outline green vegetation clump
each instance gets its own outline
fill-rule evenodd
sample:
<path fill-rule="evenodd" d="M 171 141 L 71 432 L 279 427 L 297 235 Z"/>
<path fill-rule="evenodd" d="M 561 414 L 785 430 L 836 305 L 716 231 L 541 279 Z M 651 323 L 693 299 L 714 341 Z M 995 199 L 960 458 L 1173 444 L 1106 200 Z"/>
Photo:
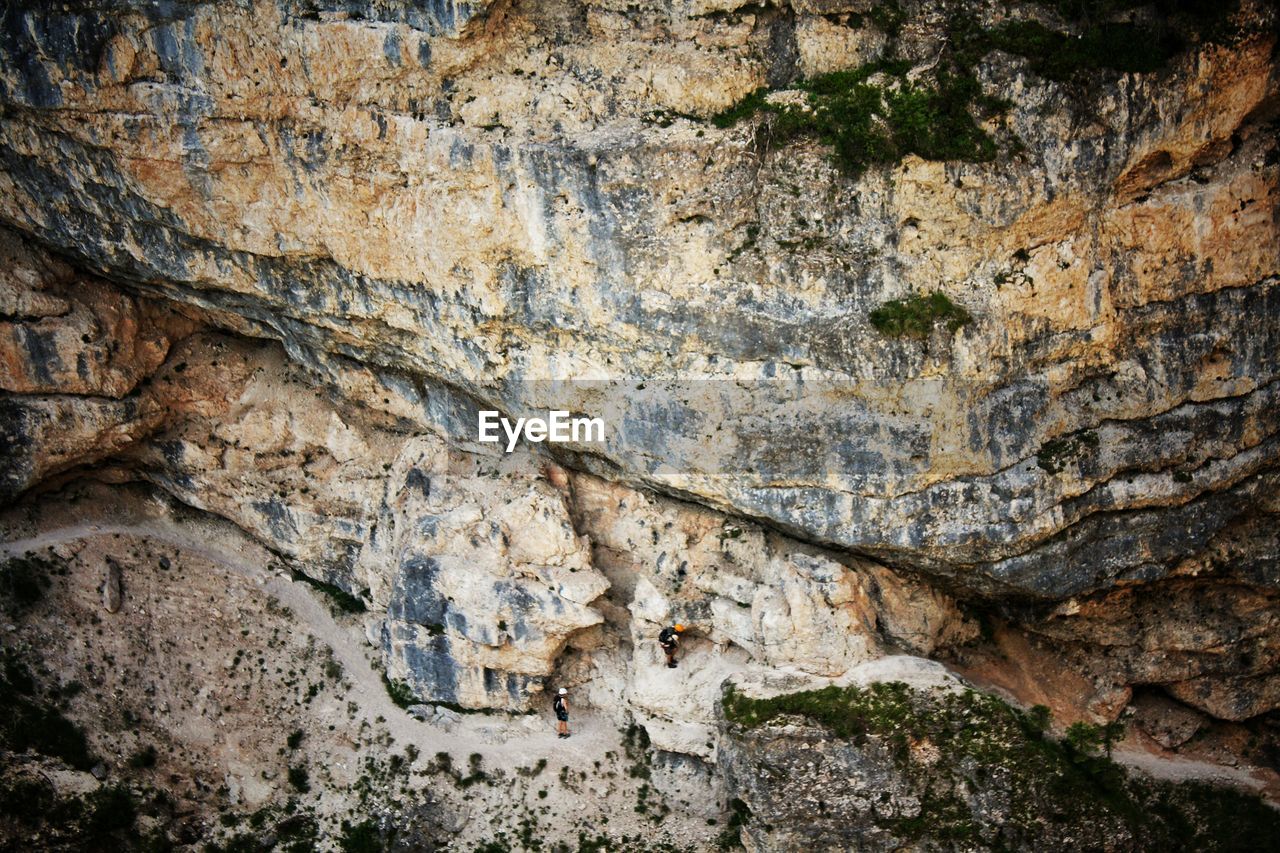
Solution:
<path fill-rule="evenodd" d="M 1109 759 L 1111 755 L 1113 744 L 1124 736 L 1123 725 L 1115 722 L 1099 725 L 1078 721 L 1069 726 L 1065 733 L 1065 742 L 1078 754 L 1089 755 L 1100 749 L 1104 750 Z"/>
<path fill-rule="evenodd" d="M 917 294 L 903 300 L 893 300 L 873 310 L 869 316 L 870 322 L 877 331 L 889 336 L 923 338 L 928 337 L 936 323 L 944 323 L 949 331 L 955 331 L 972 320 L 972 315 L 962 307 L 955 304 L 942 292 L 934 291 L 925 295 Z"/>
<path fill-rule="evenodd" d="M 624 747 L 627 757 L 632 763 L 627 774 L 632 778 L 647 780 L 651 778 L 652 755 L 650 751 L 651 741 L 646 729 L 633 721 L 624 732 Z"/>
<path fill-rule="evenodd" d="M 9 839 L 40 840 L 40 849 L 75 850 L 170 850 L 163 829 L 158 826 L 145 835 L 138 830 L 137 817 L 144 812 L 158 818 L 166 815 L 159 797 L 144 805 L 130 788 L 120 785 L 105 785 L 85 795 L 59 795 L 53 786 L 41 779 L 27 778 L 0 779 L 0 826 L 17 835 L 6 835 Z M 36 849 L 10 846 L 3 849 Z"/>
<path fill-rule="evenodd" d="M 897 0 L 882 0 L 872 7 L 866 14 L 871 23 L 891 38 L 896 38 L 905 22 L 907 17 Z"/>
<path fill-rule="evenodd" d="M 158 755 L 156 748 L 151 744 L 137 750 L 130 756 L 129 763 L 130 767 L 136 769 L 146 769 L 154 767 L 157 761 Z"/>
<path fill-rule="evenodd" d="M 339 612 L 355 614 L 366 612 L 367 608 L 363 600 L 333 584 L 318 580 L 296 570 L 291 570 L 291 576 L 294 581 L 301 581 L 327 596 L 330 600 L 333 608 Z"/>
<path fill-rule="evenodd" d="M 1067 23 L 1059 30 L 1036 21 L 1008 21 L 985 30 L 968 13 L 955 13 L 947 23 L 946 47 L 930 71 L 914 80 L 908 78 L 911 62 L 884 59 L 855 70 L 838 71 L 810 78 L 790 87 L 802 94 L 804 103 L 770 103 L 771 88 L 756 89 L 731 107 L 711 117 L 711 123 L 724 129 L 759 113 L 772 115 L 765 143 L 774 149 L 800 137 L 813 138 L 831 147 L 834 163 L 855 177 L 872 165 L 894 163 L 910 153 L 931 161 L 991 161 L 998 153 L 996 142 L 974 119 L 1007 111 L 1013 104 L 1002 98 L 982 94 L 975 72 L 984 57 L 996 49 L 1028 59 L 1034 72 L 1051 81 L 1072 81 L 1097 70 L 1149 74 L 1188 48 L 1188 34 L 1195 33 L 1202 42 L 1239 37 L 1231 31 L 1231 17 L 1238 4 L 1196 0 L 1062 0 L 1049 4 Z M 880 3 L 864 16 L 854 16 L 856 26 L 867 20 L 890 37 L 886 56 L 893 56 L 896 37 L 907 17 L 897 2 Z M 1138 7 L 1154 5 L 1162 14 L 1149 24 L 1114 19 Z M 1015 139 L 1009 147 L 1016 152 L 1021 144 Z"/>
<path fill-rule="evenodd" d="M 305 766 L 299 765 L 295 765 L 288 768 L 287 776 L 290 784 L 294 789 L 301 793 L 305 793 L 309 792 L 311 788 L 309 778 L 309 772 Z"/>
<path fill-rule="evenodd" d="M 127 788 L 117 785 L 99 787 L 86 797 L 86 812 L 83 825 L 90 837 L 101 838 L 115 832 L 128 829 L 133 825 L 137 815 L 137 803 L 132 792 Z"/>
<path fill-rule="evenodd" d="M 65 761 L 71 767 L 81 770 L 88 770 L 97 762 L 91 752 L 84 732 L 51 704 L 40 699 L 35 682 L 26 666 L 20 662 L 10 649 L 4 649 L 0 670 L 0 746 L 17 754 L 30 750 Z"/>
<path fill-rule="evenodd" d="M 342 665 L 335 658 L 330 657 L 325 663 L 323 668 L 326 677 L 335 682 L 340 681 L 344 672 Z"/>
<path fill-rule="evenodd" d="M 1051 711 L 1046 705 L 1038 704 L 1031 707 L 1027 713 L 1027 721 L 1034 733 L 1042 734 L 1049 730 L 1051 719 Z"/>
<path fill-rule="evenodd" d="M 911 690 L 904 683 L 875 683 L 866 689 L 829 687 L 813 691 L 785 694 L 765 699 L 753 699 L 739 693 L 730 685 L 726 690 L 723 705 L 726 720 L 751 728 L 761 726 L 781 716 L 803 716 L 821 724 L 838 736 L 862 745 L 869 733 L 884 733 L 910 721 L 915 712 Z"/>
<path fill-rule="evenodd" d="M 1037 453 L 1037 465 L 1052 475 L 1060 472 L 1068 462 L 1080 457 L 1088 449 L 1096 449 L 1099 445 L 1099 438 L 1096 432 L 1089 430 L 1080 430 L 1069 435 L 1046 442 Z"/>
<path fill-rule="evenodd" d="M 805 105 L 769 103 L 767 89 L 756 90 L 736 105 L 710 119 L 718 127 L 728 127 L 760 111 L 775 114 L 769 137 L 770 146 L 777 147 L 800 137 L 812 137 L 831 147 L 835 161 L 847 174 L 858 175 L 870 165 L 895 162 L 910 153 L 926 159 L 984 161 L 996 156 L 996 142 L 976 124 L 968 108 L 981 93 L 975 78 L 942 73 L 932 87 L 907 81 L 908 62 L 877 62 L 855 70 L 829 73 L 802 82 L 796 86 L 805 96 Z M 885 75 L 879 84 L 870 81 L 878 74 Z"/>
<path fill-rule="evenodd" d="M 541 774 L 545 769 L 548 763 L 546 758 L 540 758 L 534 765 L 527 767 L 520 767 L 516 768 L 517 775 L 528 778 L 534 778 Z"/>
<path fill-rule="evenodd" d="M 388 695 L 392 702 L 402 709 L 406 709 L 418 701 L 410 686 L 405 682 L 391 678 L 384 674 L 382 679 Z"/>
<path fill-rule="evenodd" d="M 729 850 L 741 848 L 741 830 L 749 821 L 752 817 L 752 812 L 745 802 L 737 798 L 732 798 L 729 804 L 729 818 L 725 827 L 717 837 L 716 842 L 717 848 L 721 850 Z"/>
<path fill-rule="evenodd" d="M 385 849 L 382 836 L 376 823 L 371 820 L 367 820 L 354 825 L 345 820 L 342 824 L 342 833 L 338 840 L 338 849 L 344 853 L 381 853 Z"/>
<path fill-rule="evenodd" d="M 1148 73 L 1158 70 L 1185 48 L 1184 43 L 1169 31 L 1155 31 L 1129 23 L 1103 24 L 1086 28 L 1077 36 L 1050 29 L 1035 21 L 1016 21 L 1006 23 L 988 32 L 986 42 L 988 49 L 997 49 L 1029 59 L 1032 70 L 1044 78 L 1060 82 L 1070 80 L 1083 72 L 1102 69 L 1130 73 Z"/>
<path fill-rule="evenodd" d="M 1046 831 L 1094 828 L 1108 837 L 1141 839 L 1145 849 L 1246 850 L 1249 840 L 1280 837 L 1280 816 L 1255 796 L 1197 783 L 1174 783 L 1132 778 L 1108 758 L 1093 754 L 1118 736 L 1116 727 L 1090 726 L 1075 729 L 1075 737 L 1060 741 L 1044 736 L 1048 709 L 1025 714 L 994 697 L 972 691 L 916 691 L 901 683 L 883 683 L 862 687 L 834 687 L 761 699 L 749 698 L 728 687 L 723 698 L 724 719 L 737 726 L 756 728 L 783 717 L 804 717 L 861 746 L 879 745 L 910 785 L 922 793 L 922 811 L 915 817 L 871 818 L 900 838 L 915 841 L 927 839 L 1014 849 L 1033 849 Z M 1000 825 L 979 826 L 963 792 L 986 785 L 1007 805 Z M 912 758 L 912 747 L 927 742 L 939 759 L 921 763 Z"/>
<path fill-rule="evenodd" d="M 469 768 L 471 772 L 465 777 L 459 776 L 455 778 L 455 782 L 460 788 L 465 789 L 480 783 L 487 783 L 490 779 L 489 774 L 483 770 L 483 756 L 479 753 L 474 753 L 469 756 Z"/>
<path fill-rule="evenodd" d="M 22 557 L 12 557 L 0 565 L 0 608 L 12 615 L 20 615 L 42 600 L 51 583 L 49 576 L 59 571 L 60 567 L 53 561 L 30 555 Z"/>

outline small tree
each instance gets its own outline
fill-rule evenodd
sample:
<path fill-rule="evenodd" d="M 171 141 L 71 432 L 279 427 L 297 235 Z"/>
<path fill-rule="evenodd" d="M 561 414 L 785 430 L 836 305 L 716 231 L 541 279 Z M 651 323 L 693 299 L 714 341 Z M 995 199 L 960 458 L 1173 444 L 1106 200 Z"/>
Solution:
<path fill-rule="evenodd" d="M 1066 731 L 1066 741 L 1069 747 L 1074 753 L 1084 756 L 1090 755 L 1102 745 L 1102 727 L 1081 721 L 1071 724 Z"/>
<path fill-rule="evenodd" d="M 1033 731 L 1038 734 L 1042 734 L 1049 728 L 1052 717 L 1052 712 L 1047 706 L 1039 704 L 1030 708 L 1027 714 L 1027 720 Z"/>
<path fill-rule="evenodd" d="M 1113 744 L 1118 741 L 1122 740 L 1125 734 L 1125 727 L 1123 723 L 1116 721 L 1103 725 L 1100 730 L 1100 737 L 1107 759 L 1111 759 Z"/>
<path fill-rule="evenodd" d="M 310 791 L 309 772 L 305 766 L 297 765 L 288 767 L 288 780 L 294 789 L 301 793 L 306 793 Z"/>

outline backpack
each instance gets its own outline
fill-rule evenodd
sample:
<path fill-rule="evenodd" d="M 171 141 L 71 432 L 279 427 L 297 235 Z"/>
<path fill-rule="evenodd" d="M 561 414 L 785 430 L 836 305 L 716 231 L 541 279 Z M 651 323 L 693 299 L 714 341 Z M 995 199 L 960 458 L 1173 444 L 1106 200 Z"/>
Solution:
<path fill-rule="evenodd" d="M 561 714 L 565 713 L 565 709 L 563 697 L 557 695 L 553 701 L 553 711 L 557 714 Z"/>
<path fill-rule="evenodd" d="M 672 645 L 675 639 L 676 634 L 672 628 L 668 627 L 661 631 L 658 637 L 659 643 L 665 646 Z"/>

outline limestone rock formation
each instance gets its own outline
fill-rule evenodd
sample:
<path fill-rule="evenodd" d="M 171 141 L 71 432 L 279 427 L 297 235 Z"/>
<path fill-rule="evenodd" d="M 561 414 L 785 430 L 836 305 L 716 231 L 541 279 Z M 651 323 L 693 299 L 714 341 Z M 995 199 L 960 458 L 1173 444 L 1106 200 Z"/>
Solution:
<path fill-rule="evenodd" d="M 844 181 L 819 145 L 760 152 L 753 121 L 724 130 L 697 122 L 763 84 L 783 89 L 800 75 L 888 54 L 847 17 L 848 37 L 833 39 L 821 15 L 858 13 L 862 4 L 757 10 L 732 3 L 699 12 L 659 3 L 614 10 L 550 1 L 446 14 L 396 2 L 359 17 L 291 2 L 56 11 L 14 3 L 5 12 L 2 218 L 97 271 L 246 318 L 306 362 L 334 353 L 460 385 L 512 412 L 583 402 L 572 386 L 549 393 L 526 380 L 639 377 L 740 382 L 710 412 L 675 395 L 615 399 L 617 428 L 603 454 L 617 475 L 785 525 L 801 535 L 938 573 L 972 589 L 1054 599 L 1168 572 L 1251 504 L 1274 460 L 1276 208 L 1274 33 L 1264 8 L 1244 5 L 1252 26 L 1236 41 L 1202 43 L 1153 73 L 1068 85 L 997 49 L 981 59 L 976 77 L 988 95 L 1018 94 L 998 130 L 1018 153 L 987 164 L 905 161 Z M 943 287 L 978 319 L 959 334 L 921 344 L 883 339 L 866 319 L 886 299 Z M 922 6 L 892 48 L 915 62 L 960 36 Z M 831 384 L 821 404 L 761 420 L 805 386 Z M 998 4 L 975 4 L 962 14 L 982 27 L 1000 22 Z M 1159 532 L 1174 523 L 1193 531 L 1173 548 Z"/>
<path fill-rule="evenodd" d="M 138 651 L 122 632 L 56 664 L 111 684 L 110 649 L 174 658 L 201 677 L 195 695 L 152 683 L 155 731 L 181 700 L 177 739 L 225 717 L 214 764 L 192 759 L 193 801 L 210 810 L 209 789 L 255 805 L 310 784 L 249 721 L 267 695 L 331 734 L 342 759 L 318 787 L 357 784 L 340 739 L 359 718 L 361 750 L 383 718 L 340 704 L 372 684 L 424 722 L 488 744 L 527 730 L 517 716 L 490 731 L 461 710 L 544 711 L 546 688 L 566 685 L 602 729 L 626 731 L 627 782 L 561 775 L 564 790 L 605 803 L 625 789 L 628 822 L 664 815 L 647 797 L 683 800 L 681 829 L 720 819 L 753 850 L 854 846 L 1133 847 L 1148 829 L 1125 809 L 1157 802 L 1055 740 L 1070 723 L 1125 725 L 1149 749 L 1258 768 L 1250 779 L 1280 797 L 1274 718 L 1280 706 L 1280 93 L 1276 10 L 1260 0 L 1206 4 L 670 0 L 634 2 L 74 2 L 60 6 L 16 0 L 0 11 L 0 493 L 4 537 L 40 544 L 54 518 L 81 537 L 56 555 L 94 576 L 59 573 L 58 601 L 78 612 L 88 588 L 122 626 L 207 607 L 223 670 L 162 645 Z M 501 447 L 476 441 L 478 410 L 522 416 L 559 409 L 603 418 L 605 441 Z M 213 582 L 145 549 L 158 537 L 203 534 L 233 524 L 201 549 L 200 567 L 247 572 L 274 595 L 304 582 L 334 607 L 333 625 L 309 597 L 280 610 L 240 576 L 218 603 Z M 493 795 L 384 807 L 422 841 L 475 828 L 505 803 Z M 314 709 L 287 656 L 326 669 L 316 650 L 339 635 L 367 646 Z M 317 630 L 316 640 L 253 637 L 256 681 L 237 687 L 236 613 L 262 631 Z M 1070 788 L 1086 770 L 1120 800 L 1064 807 L 1058 791 L 1017 775 L 1035 766 Z M 136 554 L 82 529 L 72 499 L 126 515 Z M 33 679 L 9 700 L 90 717 L 91 704 Z M 936 661 L 1021 705 L 1049 707 L 1057 735 L 1027 730 L 1029 717 L 965 686 Z M 420 762 L 401 760 L 464 790 L 496 779 L 480 766 Z M 42 594 L 18 551 L 0 593 L 23 603 Z M 29 643 L 49 642 L 46 612 L 1 602 Z M 689 626 L 677 670 L 665 668 L 655 634 L 676 620 Z M 791 696 L 834 690 L 858 713 L 838 719 Z M 990 723 L 994 739 L 964 736 L 964 720 Z M 1194 802 L 1189 832 L 1214 823 Z M 196 844 L 208 827 L 170 831 Z M 51 757 L 80 772 L 80 753 Z"/>
<path fill-rule="evenodd" d="M 1221 803 L 1170 785 L 1136 783 L 1098 772 L 1105 764 L 1043 739 L 1039 731 L 995 700 L 978 695 L 946 677 L 921 678 L 919 673 L 912 684 L 875 680 L 819 691 L 770 697 L 770 685 L 745 683 L 725 701 L 727 735 L 721 756 L 728 787 L 737 800 L 735 815 L 752 849 L 887 850 L 932 848 L 1074 850 L 1084 847 L 1152 849 L 1167 845 L 1209 849 L 1236 841 L 1247 845 L 1270 833 L 1268 809 L 1235 812 L 1231 829 L 1222 827 L 1215 815 Z"/>
<path fill-rule="evenodd" d="M 574 531 L 561 495 L 538 476 L 499 475 L 498 460 L 473 462 L 450 455 L 439 438 L 407 442 L 392 468 L 383 516 L 377 526 L 387 545 L 362 555 L 365 564 L 382 576 L 369 582 L 386 588 L 373 593 L 375 602 L 385 595 L 386 619 L 381 640 L 392 661 L 389 672 L 404 676 L 418 694 L 471 707 L 525 708 L 536 698 L 570 635 L 603 622 L 603 616 L 590 605 L 608 589 L 608 580 L 591 565 L 586 547 Z"/>

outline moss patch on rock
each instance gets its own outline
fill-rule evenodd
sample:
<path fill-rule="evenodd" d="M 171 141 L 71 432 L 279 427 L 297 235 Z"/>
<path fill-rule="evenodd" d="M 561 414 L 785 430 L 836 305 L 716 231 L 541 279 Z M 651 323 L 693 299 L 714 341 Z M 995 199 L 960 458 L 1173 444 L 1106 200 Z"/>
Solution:
<path fill-rule="evenodd" d="M 1096 432 L 1091 430 L 1080 430 L 1069 435 L 1046 442 L 1037 453 L 1037 465 L 1052 475 L 1058 473 L 1070 462 L 1078 458 L 1088 450 L 1099 447 L 1099 438 Z"/>
<path fill-rule="evenodd" d="M 955 304 L 947 295 L 938 290 L 927 294 L 917 294 L 902 300 L 892 300 L 870 312 L 869 319 L 874 329 L 888 336 L 926 338 L 937 323 L 944 323 L 949 331 L 954 332 L 964 325 L 972 321 L 972 315 L 964 308 Z"/>
<path fill-rule="evenodd" d="M 880 61 L 858 69 L 824 74 L 796 84 L 803 101 L 781 103 L 769 99 L 770 89 L 758 89 L 733 107 L 712 117 L 712 124 L 726 128 L 761 111 L 775 116 L 767 139 L 770 147 L 779 147 L 801 137 L 811 137 L 831 147 L 835 163 L 844 171 L 855 176 L 871 165 L 896 162 L 910 153 L 926 159 L 982 161 L 993 159 L 997 152 L 995 141 L 978 126 L 969 110 L 982 93 L 973 77 L 943 74 L 932 84 L 911 82 L 906 79 L 909 63 Z"/>
<path fill-rule="evenodd" d="M 853 69 L 819 75 L 787 87 L 801 97 L 785 100 L 770 98 L 779 89 L 759 88 L 731 107 L 711 117 L 711 123 L 724 129 L 759 113 L 772 116 L 764 141 L 772 149 L 804 136 L 830 146 L 834 163 L 854 177 L 870 166 L 895 163 L 911 153 L 927 160 L 985 162 L 998 156 L 997 142 L 977 121 L 1011 108 L 1008 100 L 983 94 L 975 72 L 984 57 L 997 50 L 1028 59 L 1033 73 L 1056 82 L 1077 81 L 1094 72 L 1147 73 L 1158 71 L 1195 42 L 1232 41 L 1244 34 L 1231 22 L 1238 3 L 1212 3 L 1207 0 L 1062 0 L 1048 5 L 1064 22 L 1054 27 L 1036 20 L 1012 20 L 984 29 L 969 12 L 956 12 L 945 24 L 945 47 L 926 72 L 909 78 L 913 63 L 888 58 Z M 889 58 L 906 17 L 897 3 L 878 4 L 868 22 L 889 35 Z M 1155 17 L 1130 14 L 1148 6 L 1158 11 Z M 1009 148 L 1016 153 L 1021 143 L 1014 139 Z"/>

